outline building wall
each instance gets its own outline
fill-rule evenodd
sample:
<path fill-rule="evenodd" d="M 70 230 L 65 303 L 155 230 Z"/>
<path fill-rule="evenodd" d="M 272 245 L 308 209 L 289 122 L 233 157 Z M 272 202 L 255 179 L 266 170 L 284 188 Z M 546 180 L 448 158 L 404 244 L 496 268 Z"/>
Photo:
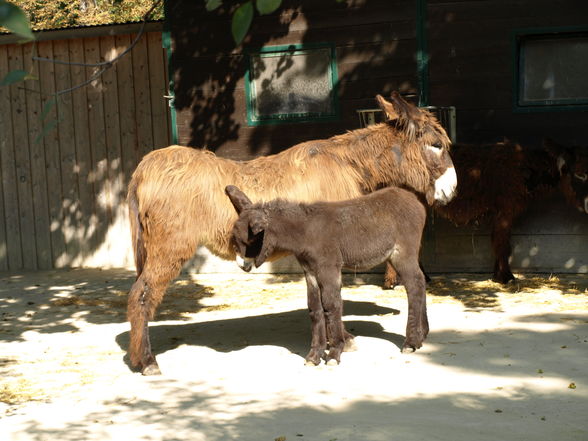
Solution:
<path fill-rule="evenodd" d="M 235 48 L 230 33 L 229 15 L 223 12 L 207 13 L 200 3 L 169 0 L 167 7 L 173 47 L 171 74 L 175 86 L 179 141 L 183 144 L 209 149 L 224 157 L 243 159 L 277 152 L 302 141 L 326 137 L 359 127 L 356 110 L 375 107 L 374 96 L 378 93 L 387 95 L 393 90 L 416 95 L 419 91 L 417 73 L 417 1 L 349 1 L 338 4 L 334 2 L 285 2 L 279 13 L 255 19 L 249 35 L 242 46 Z M 457 110 L 457 137 L 460 142 L 491 142 L 507 137 L 538 147 L 544 136 L 550 136 L 562 143 L 588 145 L 588 132 L 585 128 L 586 111 L 520 113 L 513 110 L 513 32 L 523 28 L 585 26 L 588 13 L 586 2 L 578 0 L 550 1 L 521 0 L 514 2 L 495 0 L 474 0 L 452 1 L 428 0 L 425 9 L 425 26 L 429 56 L 428 84 L 429 90 L 428 104 L 435 106 L 455 106 Z M 245 93 L 245 51 L 262 47 L 331 41 L 336 47 L 341 115 L 336 122 L 248 126 Z M 513 237 L 513 268 L 518 271 L 588 272 L 588 219 L 567 206 L 559 196 L 554 195 L 536 203 L 516 225 Z M 424 240 L 423 259 L 429 271 L 492 271 L 489 229 L 483 224 L 458 228 L 432 214 Z M 194 261 L 194 268 L 205 271 L 230 270 L 235 265 L 221 263 L 202 251 Z M 287 261 L 261 270 L 296 270 L 296 266 Z"/>
<path fill-rule="evenodd" d="M 402 0 L 391 3 L 385 0 L 347 2 L 352 6 L 348 8 L 345 3 L 314 1 L 284 1 L 280 12 L 267 16 L 256 16 L 249 34 L 242 46 L 236 48 L 230 32 L 230 15 L 223 11 L 209 12 L 204 9 L 204 2 L 188 2 L 168 0 L 167 13 L 172 40 L 171 78 L 174 82 L 178 135 L 180 144 L 209 149 L 224 157 L 244 159 L 280 151 L 302 141 L 328 137 L 360 126 L 356 109 L 375 107 L 375 94 L 389 95 L 393 89 L 415 94 L 417 85 L 414 54 L 416 49 L 415 30 L 416 11 L 413 1 Z M 338 121 L 248 126 L 245 92 L 246 51 L 263 47 L 318 43 L 331 43 L 335 45 L 339 84 L 338 95 L 341 115 Z"/>
<path fill-rule="evenodd" d="M 165 97 L 167 93 L 166 55 L 161 43 L 161 23 L 144 35 L 130 53 L 88 85 L 62 94 L 54 105 L 47 104 L 54 92 L 66 90 L 87 81 L 98 68 L 31 61 L 34 55 L 71 62 L 94 63 L 112 59 L 129 47 L 138 30 L 138 25 L 108 26 L 37 33 L 38 42 L 21 45 L 13 42 L 10 35 L 0 37 L 0 79 L 11 70 L 30 70 L 36 78 L 0 89 L 0 270 L 39 269 L 79 266 L 119 267 L 133 265 L 125 199 L 128 180 L 137 163 L 145 153 L 170 144 L 169 110 Z"/>

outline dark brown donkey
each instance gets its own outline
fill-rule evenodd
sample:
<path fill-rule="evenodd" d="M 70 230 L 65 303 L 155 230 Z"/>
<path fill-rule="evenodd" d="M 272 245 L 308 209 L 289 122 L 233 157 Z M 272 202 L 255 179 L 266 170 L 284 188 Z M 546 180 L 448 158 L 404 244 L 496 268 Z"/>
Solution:
<path fill-rule="evenodd" d="M 306 357 L 307 364 L 318 365 L 323 357 L 329 365 L 338 364 L 344 347 L 350 344 L 353 337 L 345 331 L 342 319 L 343 304 L 341 296 L 341 268 L 357 270 L 368 269 L 387 260 L 395 267 L 404 283 L 408 299 L 408 316 L 405 341 L 402 350 L 411 352 L 421 347 L 429 329 L 426 309 L 425 278 L 419 266 L 419 250 L 427 211 L 414 193 L 395 187 L 388 187 L 354 199 L 335 202 L 297 203 L 279 199 L 263 203 L 253 204 L 248 197 L 235 186 L 227 186 L 226 192 L 239 216 L 234 226 L 232 238 L 237 256 L 237 263 L 245 270 L 250 270 L 252 260 L 257 268 L 276 252 L 293 254 L 303 269 L 306 277 L 308 306 L 311 320 L 312 339 L 310 351 Z M 330 350 L 326 356 L 327 343 Z"/>
<path fill-rule="evenodd" d="M 484 145 L 453 145 L 451 151 L 458 178 L 457 194 L 448 204 L 435 207 L 435 213 L 457 225 L 465 225 L 477 222 L 489 224 L 491 231 L 491 245 L 495 260 L 492 280 L 505 284 L 515 279 L 510 267 L 509 260 L 511 253 L 511 233 L 514 223 L 528 208 L 531 201 L 542 198 L 559 189 L 570 203 L 581 211 L 588 213 L 588 156 L 585 149 L 560 145 L 551 140 L 545 140 L 543 149 L 531 148 L 512 142 L 506 142 Z M 398 283 L 394 269 L 387 265 L 384 286 L 391 287 Z"/>
<path fill-rule="evenodd" d="M 173 146 L 152 152 L 145 156 L 133 174 L 128 193 L 132 239 L 138 276 L 130 291 L 128 299 L 128 316 L 131 326 L 129 354 L 132 365 L 140 368 L 143 374 L 157 374 L 159 369 L 150 347 L 148 321 L 152 318 L 170 280 L 177 276 L 183 264 L 192 257 L 198 246 L 203 245 L 220 258 L 235 259 L 234 251 L 229 242 L 231 230 L 237 216 L 224 191 L 227 185 L 238 185 L 256 202 L 280 197 L 296 201 L 335 201 L 353 198 L 390 185 L 403 186 L 425 195 L 428 202 L 449 200 L 453 195 L 456 184 L 456 175 L 448 153 L 449 139 L 438 121 L 428 112 L 408 103 L 394 92 L 390 103 L 380 96 L 376 99 L 388 118 L 386 122 L 327 139 L 301 143 L 278 154 L 241 162 L 220 158 L 209 152 L 185 147 Z M 278 253 L 267 260 L 281 257 Z"/>

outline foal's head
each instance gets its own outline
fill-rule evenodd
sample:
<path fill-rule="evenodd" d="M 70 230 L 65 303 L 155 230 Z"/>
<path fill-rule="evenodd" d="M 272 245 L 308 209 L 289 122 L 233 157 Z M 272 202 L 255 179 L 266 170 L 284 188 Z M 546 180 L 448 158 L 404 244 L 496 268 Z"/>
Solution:
<path fill-rule="evenodd" d="M 268 224 L 267 216 L 259 204 L 254 205 L 248 197 L 235 186 L 230 185 L 225 188 L 225 192 L 233 205 L 239 216 L 233 227 L 231 236 L 231 240 L 236 256 L 236 262 L 241 269 L 248 272 L 252 269 L 253 263 L 257 268 L 267 259 L 273 250 L 269 242 L 265 240 L 265 230 Z"/>

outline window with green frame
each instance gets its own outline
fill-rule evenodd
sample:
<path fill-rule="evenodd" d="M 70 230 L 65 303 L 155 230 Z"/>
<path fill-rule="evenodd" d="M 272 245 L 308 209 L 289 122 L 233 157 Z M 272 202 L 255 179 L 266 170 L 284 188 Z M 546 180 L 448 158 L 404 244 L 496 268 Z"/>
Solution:
<path fill-rule="evenodd" d="M 519 31 L 515 38 L 515 107 L 519 110 L 551 110 L 557 108 L 570 108 L 587 107 L 588 100 L 588 29 L 576 30 Z"/>
<path fill-rule="evenodd" d="M 330 121 L 337 119 L 339 115 L 337 91 L 337 72 L 334 46 L 330 44 L 316 44 L 312 45 L 295 45 L 268 47 L 255 51 L 250 51 L 247 55 L 246 87 L 247 117 L 249 125 L 271 124 L 289 122 Z"/>

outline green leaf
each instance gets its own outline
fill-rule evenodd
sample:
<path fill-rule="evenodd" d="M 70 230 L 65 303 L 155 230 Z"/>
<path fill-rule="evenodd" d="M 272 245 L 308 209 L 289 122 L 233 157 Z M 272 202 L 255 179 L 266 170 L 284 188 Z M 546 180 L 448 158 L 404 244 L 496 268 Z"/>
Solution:
<path fill-rule="evenodd" d="M 55 105 L 57 102 L 57 97 L 55 96 L 46 101 L 42 111 L 41 118 L 42 122 L 44 120 Z"/>
<path fill-rule="evenodd" d="M 250 0 L 245 3 L 237 8 L 233 14 L 232 21 L 232 35 L 237 46 L 242 42 L 248 31 L 252 21 L 254 12 L 252 1 Z"/>
<path fill-rule="evenodd" d="M 12 3 L 9 3 L 5 0 L 0 0 L 0 25 L 6 28 L 13 33 L 18 35 L 28 40 L 34 40 L 35 38 L 30 27 L 29 19 L 23 11 L 19 7 Z"/>
<path fill-rule="evenodd" d="M 256 3 L 257 9 L 261 15 L 265 15 L 270 14 L 276 10 L 281 4 L 282 0 L 256 0 Z"/>
<path fill-rule="evenodd" d="M 216 9 L 221 6 L 222 2 L 222 0 L 206 0 L 206 10 L 208 11 L 212 11 Z"/>
<path fill-rule="evenodd" d="M 34 76 L 29 74 L 29 72 L 22 70 L 14 70 L 7 73 L 7 74 L 0 83 L 0 86 L 5 86 L 16 83 L 22 81 L 32 79 L 38 79 Z"/>
<path fill-rule="evenodd" d="M 54 119 L 49 122 L 43 127 L 42 131 L 35 139 L 34 143 L 36 144 L 40 143 L 43 138 L 53 130 L 55 129 L 59 122 L 57 119 Z"/>

